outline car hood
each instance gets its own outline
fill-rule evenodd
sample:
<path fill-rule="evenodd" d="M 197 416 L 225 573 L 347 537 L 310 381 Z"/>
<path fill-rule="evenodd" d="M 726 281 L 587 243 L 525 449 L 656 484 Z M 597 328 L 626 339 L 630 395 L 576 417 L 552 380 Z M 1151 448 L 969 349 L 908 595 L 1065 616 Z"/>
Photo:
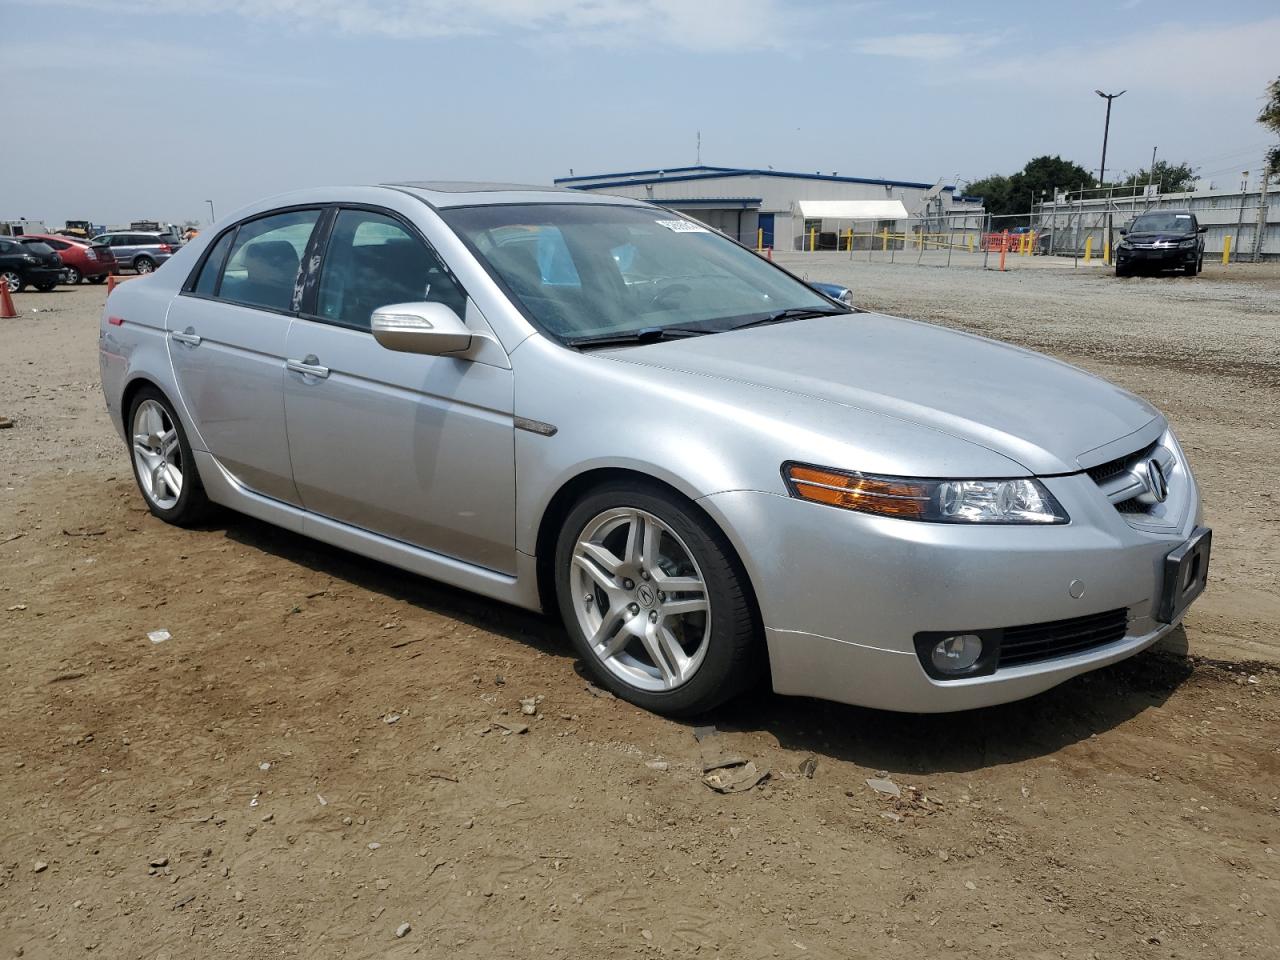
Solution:
<path fill-rule="evenodd" d="M 1130 232 L 1126 235 L 1126 239 L 1144 242 L 1162 241 L 1171 242 L 1177 242 L 1194 238 L 1197 234 L 1184 232 L 1164 231 L 1154 231 L 1150 232 Z"/>
<path fill-rule="evenodd" d="M 1146 426 L 1161 415 L 1143 400 L 1087 372 L 1035 352 L 933 325 L 868 312 L 776 324 L 764 327 L 608 351 L 612 359 L 770 389 L 915 423 L 988 448 L 1038 474 L 1074 472 L 1094 464 L 1080 457 Z"/>

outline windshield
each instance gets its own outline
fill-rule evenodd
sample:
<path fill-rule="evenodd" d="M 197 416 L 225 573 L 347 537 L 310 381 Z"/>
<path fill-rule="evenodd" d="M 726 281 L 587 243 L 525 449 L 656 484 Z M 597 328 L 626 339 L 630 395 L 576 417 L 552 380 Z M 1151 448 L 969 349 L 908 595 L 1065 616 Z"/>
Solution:
<path fill-rule="evenodd" d="M 715 333 L 762 320 L 784 311 L 826 313 L 845 312 L 801 282 L 699 223 L 658 208 L 583 204 L 531 204 L 455 208 L 440 211 L 447 224 L 464 237 L 543 330 L 566 342 L 653 332 Z"/>
<path fill-rule="evenodd" d="M 1177 232 L 1181 233 L 1190 232 L 1192 228 L 1192 219 L 1190 214 L 1180 213 L 1153 213 L 1138 217 L 1131 226 L 1130 232 L 1138 233 L 1159 232 Z"/>

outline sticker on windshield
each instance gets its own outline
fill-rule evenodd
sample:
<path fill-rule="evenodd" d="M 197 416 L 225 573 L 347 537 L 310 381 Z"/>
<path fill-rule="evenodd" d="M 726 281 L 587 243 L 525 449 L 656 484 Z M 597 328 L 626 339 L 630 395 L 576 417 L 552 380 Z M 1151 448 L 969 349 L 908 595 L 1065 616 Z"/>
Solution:
<path fill-rule="evenodd" d="M 674 232 L 682 233 L 707 232 L 707 228 L 701 225 L 691 221 L 680 219 L 675 219 L 671 220 L 657 220 L 656 223 Z"/>

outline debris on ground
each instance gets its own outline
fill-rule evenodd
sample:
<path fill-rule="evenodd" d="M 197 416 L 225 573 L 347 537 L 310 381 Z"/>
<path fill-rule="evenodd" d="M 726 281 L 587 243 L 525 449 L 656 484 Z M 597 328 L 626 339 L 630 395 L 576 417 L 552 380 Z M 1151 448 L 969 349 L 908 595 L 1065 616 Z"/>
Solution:
<path fill-rule="evenodd" d="M 16 612 L 28 610 L 28 605 L 24 603 L 19 603 L 7 607 L 7 612 Z"/>
<path fill-rule="evenodd" d="M 737 793 L 747 791 L 768 779 L 770 775 L 769 769 L 758 769 L 752 760 L 720 766 L 704 774 L 702 783 L 719 793 Z"/>
<path fill-rule="evenodd" d="M 669 764 L 667 761 L 657 760 L 646 761 L 646 767 L 656 771 L 665 771 L 669 769 Z"/>
<path fill-rule="evenodd" d="M 394 724 L 401 719 L 401 715 L 396 713 L 389 713 L 382 718 L 384 723 L 388 725 Z"/>
<path fill-rule="evenodd" d="M 813 779 L 816 771 L 817 763 L 817 757 L 809 756 L 799 765 L 799 771 L 802 776 L 807 779 Z"/>
<path fill-rule="evenodd" d="M 411 925 L 407 922 L 403 922 L 395 929 L 395 938 L 403 938 L 411 931 Z"/>
<path fill-rule="evenodd" d="M 536 714 L 538 709 L 538 698 L 534 697 L 520 699 L 521 711 L 523 715 L 532 716 Z"/>
<path fill-rule="evenodd" d="M 902 793 L 900 787 L 890 779 L 886 778 L 876 777 L 876 778 L 866 778 L 867 785 L 880 794 L 897 799 L 901 797 Z"/>
<path fill-rule="evenodd" d="M 592 683 L 588 682 L 585 689 L 587 693 L 594 697 L 605 699 L 616 699 L 615 694 L 598 687 Z"/>
<path fill-rule="evenodd" d="M 152 644 L 158 644 L 171 639 L 171 633 L 166 629 L 159 629 L 148 632 L 148 638 Z"/>
<path fill-rule="evenodd" d="M 12 418 L 5 416 L 0 416 L 0 429 L 8 429 L 14 427 L 14 422 Z"/>
<path fill-rule="evenodd" d="M 692 731 L 696 742 L 700 743 L 705 739 L 716 734 L 717 728 L 713 725 L 702 725 L 700 726 L 694 726 Z"/>
<path fill-rule="evenodd" d="M 40 873 L 44 871 L 49 867 L 47 862 L 37 860 L 33 866 L 33 872 Z"/>

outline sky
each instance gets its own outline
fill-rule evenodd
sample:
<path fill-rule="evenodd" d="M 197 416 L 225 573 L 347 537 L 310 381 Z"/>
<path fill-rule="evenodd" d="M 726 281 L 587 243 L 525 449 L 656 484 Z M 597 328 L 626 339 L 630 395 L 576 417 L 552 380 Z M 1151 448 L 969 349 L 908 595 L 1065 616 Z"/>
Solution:
<path fill-rule="evenodd" d="M 1255 122 L 1266 84 L 1280 73 L 1280 5 L 1274 0 L 1235 0 L 1231 4 L 1150 0 L 1063 3 L 900 0 L 115 0 L 0 0 L 0 61 L 4 66 L 6 148 L 0 155 L 0 219 L 25 217 L 59 225 L 68 218 L 113 224 L 142 219 L 207 221 L 211 199 L 220 218 L 254 199 L 305 186 L 415 179 L 483 179 L 546 184 L 557 176 L 680 166 L 701 161 L 710 164 L 963 184 L 994 172 L 1013 173 L 1034 155 L 1056 154 L 1097 170 L 1106 104 L 1093 91 L 1127 91 L 1114 103 L 1106 167 L 1115 172 L 1146 167 L 1156 146 L 1162 159 L 1190 162 L 1219 187 L 1239 185 L 1241 170 L 1257 172 L 1270 135 Z"/>

